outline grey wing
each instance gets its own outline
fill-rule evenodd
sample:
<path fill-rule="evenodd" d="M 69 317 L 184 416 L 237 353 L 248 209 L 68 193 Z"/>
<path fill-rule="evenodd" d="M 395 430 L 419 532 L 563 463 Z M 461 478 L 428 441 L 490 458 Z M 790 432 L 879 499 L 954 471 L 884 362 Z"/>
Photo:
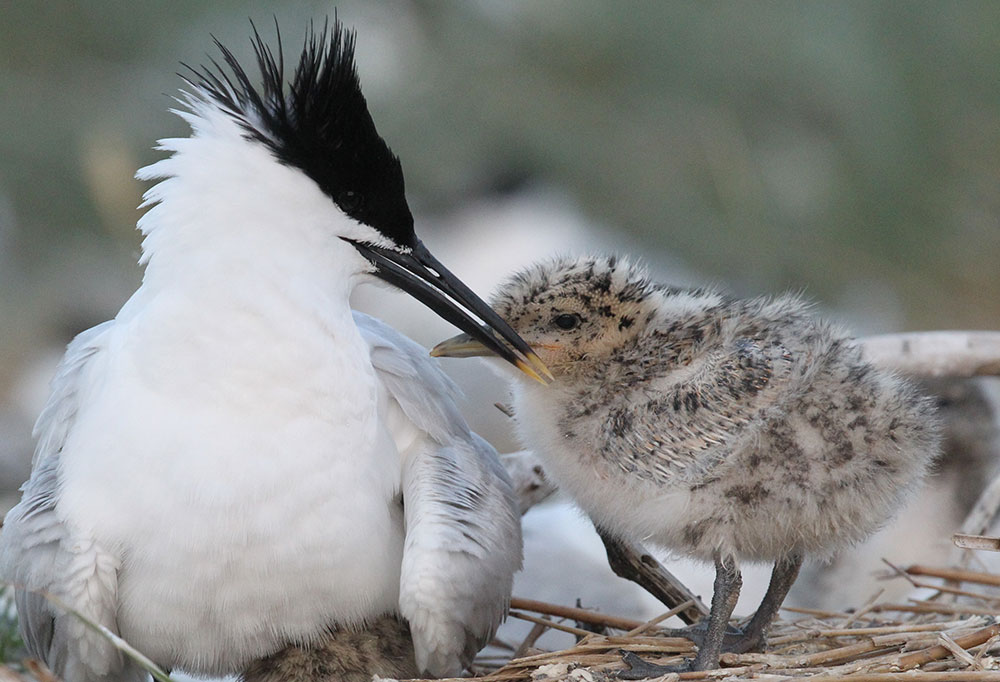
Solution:
<path fill-rule="evenodd" d="M 410 622 L 419 670 L 438 677 L 456 676 L 489 641 L 507 613 L 514 574 L 521 566 L 520 519 L 512 484 L 493 447 L 469 430 L 455 403 L 456 389 L 422 348 L 390 328 L 366 316 L 356 315 L 356 319 L 371 347 L 373 363 L 381 381 L 410 421 L 424 432 L 403 455 L 402 486 L 406 532 L 400 588 L 400 612 Z"/>
<path fill-rule="evenodd" d="M 428 355 L 427 350 L 383 322 L 362 313 L 354 312 L 354 320 L 368 345 L 372 363 L 378 374 L 378 378 L 415 426 L 441 443 L 457 437 L 468 437 L 469 429 L 456 403 L 460 391 Z"/>
<path fill-rule="evenodd" d="M 514 574 L 522 566 L 520 523 L 512 487 L 491 446 L 474 434 L 469 440 L 448 446 L 430 447 L 414 454 L 404 463 L 403 480 L 404 510 L 407 527 L 401 578 L 400 611 L 411 623 L 419 670 L 437 677 L 457 676 L 493 635 L 507 613 Z"/>
<path fill-rule="evenodd" d="M 91 358 L 101 350 L 105 335 L 114 326 L 114 321 L 107 321 L 77 335 L 69 344 L 50 384 L 50 395 L 34 426 L 33 435 L 37 441 L 32 463 L 33 469 L 50 456 L 59 456 L 80 406 L 79 392 L 81 387 L 80 377 Z"/>
<path fill-rule="evenodd" d="M 0 536 L 0 575 L 14 586 L 20 633 L 30 655 L 45 662 L 61 679 L 86 682 L 102 680 L 145 680 L 145 673 L 126 662 L 107 639 L 87 628 L 78 617 L 67 612 L 62 605 L 69 606 L 115 632 L 118 561 L 89 538 L 73 533 L 56 512 L 59 486 L 59 455 L 73 426 L 80 403 L 80 379 L 86 365 L 103 348 L 102 337 L 112 323 L 108 322 L 80 334 L 69 346 L 52 382 L 50 397 L 35 426 L 35 435 L 38 439 L 31 476 L 22 488 L 22 499 L 6 516 Z M 53 597 L 62 603 L 58 606 L 52 601 Z"/>

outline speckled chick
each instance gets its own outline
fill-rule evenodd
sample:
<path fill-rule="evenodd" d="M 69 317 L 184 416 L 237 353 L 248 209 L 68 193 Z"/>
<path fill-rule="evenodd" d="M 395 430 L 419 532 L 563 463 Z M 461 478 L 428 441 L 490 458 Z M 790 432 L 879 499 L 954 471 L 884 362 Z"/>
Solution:
<path fill-rule="evenodd" d="M 373 677 L 393 679 L 411 679 L 419 676 L 410 629 L 405 621 L 392 615 L 380 617 L 361 630 L 338 630 L 307 646 L 290 646 L 252 664 L 241 676 L 241 682 L 371 682 Z"/>
<path fill-rule="evenodd" d="M 803 556 L 826 556 L 869 535 L 888 520 L 926 474 L 939 448 L 938 424 L 931 402 L 918 394 L 909 383 L 862 360 L 860 350 L 842 330 L 810 313 L 808 304 L 793 295 L 737 301 L 710 290 L 671 287 L 651 281 L 643 269 L 615 257 L 560 258 L 538 264 L 510 278 L 493 297 L 492 305 L 535 350 L 557 379 L 548 387 L 512 378 L 517 425 L 524 444 L 537 452 L 550 474 L 602 530 L 715 563 L 717 572 L 711 615 L 702 629 L 695 669 L 716 667 L 721 649 L 744 651 L 762 647 L 768 626 L 796 576 Z M 740 588 L 739 560 L 775 562 L 769 594 L 740 635 L 724 634 Z M 465 356 L 486 354 L 468 338 L 456 337 L 437 346 L 436 355 Z"/>

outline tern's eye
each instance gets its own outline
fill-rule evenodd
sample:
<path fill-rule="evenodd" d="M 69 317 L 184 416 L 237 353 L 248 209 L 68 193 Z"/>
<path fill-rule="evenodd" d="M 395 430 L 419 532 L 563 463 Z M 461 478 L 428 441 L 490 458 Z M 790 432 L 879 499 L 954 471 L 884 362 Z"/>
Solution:
<path fill-rule="evenodd" d="M 581 319 L 579 315 L 572 313 L 563 313 L 556 316 L 553 320 L 554 324 L 561 329 L 566 330 L 570 330 L 578 327 L 581 322 Z"/>
<path fill-rule="evenodd" d="M 338 197 L 337 202 L 346 213 L 350 214 L 359 209 L 363 202 L 363 198 L 360 193 L 352 190 L 347 190 L 340 193 Z"/>

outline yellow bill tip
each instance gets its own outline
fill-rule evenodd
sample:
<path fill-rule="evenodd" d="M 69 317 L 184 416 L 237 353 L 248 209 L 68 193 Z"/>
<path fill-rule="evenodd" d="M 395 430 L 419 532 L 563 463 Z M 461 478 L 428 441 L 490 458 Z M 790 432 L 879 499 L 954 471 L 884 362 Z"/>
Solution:
<path fill-rule="evenodd" d="M 541 382 L 546 384 L 554 380 L 554 377 L 551 372 L 538 356 L 533 351 L 527 355 L 527 358 L 535 370 L 542 376 L 544 376 L 547 381 Z"/>
<path fill-rule="evenodd" d="M 516 359 L 514 363 L 517 368 L 525 374 L 543 385 L 548 385 L 550 380 L 545 378 L 537 372 L 535 370 L 532 366 L 520 359 Z M 548 374 L 548 370 L 546 369 L 546 373 Z"/>

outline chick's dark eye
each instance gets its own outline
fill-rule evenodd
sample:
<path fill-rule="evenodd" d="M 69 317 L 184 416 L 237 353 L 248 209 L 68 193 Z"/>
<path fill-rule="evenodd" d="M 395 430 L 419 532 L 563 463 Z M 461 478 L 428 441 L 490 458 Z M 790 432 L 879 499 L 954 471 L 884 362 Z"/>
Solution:
<path fill-rule="evenodd" d="M 554 324 L 561 329 L 566 330 L 570 330 L 579 326 L 581 319 L 578 314 L 564 313 L 556 316 L 553 320 Z"/>

